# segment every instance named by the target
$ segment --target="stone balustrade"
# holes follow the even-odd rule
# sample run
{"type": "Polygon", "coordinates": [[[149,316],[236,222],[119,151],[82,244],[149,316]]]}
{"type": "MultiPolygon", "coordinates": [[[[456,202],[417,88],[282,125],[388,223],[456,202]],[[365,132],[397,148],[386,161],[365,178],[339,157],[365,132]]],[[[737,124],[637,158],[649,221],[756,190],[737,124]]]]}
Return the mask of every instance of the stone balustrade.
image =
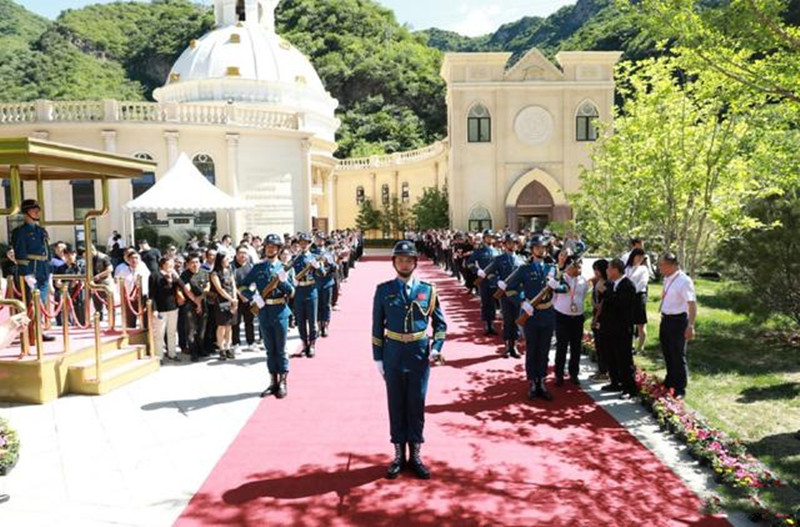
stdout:
{"type": "Polygon", "coordinates": [[[442,155],[446,150],[444,142],[440,141],[428,146],[414,150],[378,156],[372,156],[368,157],[347,159],[339,161],[336,171],[355,171],[412,164],[422,162],[442,155]]]}
{"type": "Polygon", "coordinates": [[[128,102],[112,100],[96,101],[54,101],[38,100],[33,102],[17,103],[0,103],[0,124],[100,122],[170,123],[204,125],[220,125],[259,128],[263,129],[270,128],[294,130],[300,130],[301,117],[297,113],[285,112],[231,105],[137,102],[128,102]]]}

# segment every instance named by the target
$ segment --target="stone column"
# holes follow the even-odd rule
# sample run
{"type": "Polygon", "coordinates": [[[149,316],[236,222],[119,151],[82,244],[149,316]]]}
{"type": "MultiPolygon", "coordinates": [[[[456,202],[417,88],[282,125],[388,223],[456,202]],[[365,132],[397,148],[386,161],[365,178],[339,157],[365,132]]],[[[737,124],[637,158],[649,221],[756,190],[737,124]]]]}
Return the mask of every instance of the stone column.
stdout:
{"type": "Polygon", "coordinates": [[[333,168],[331,173],[330,178],[332,182],[331,187],[331,196],[330,200],[331,206],[330,221],[331,225],[331,229],[338,229],[338,212],[337,208],[338,204],[338,175],[334,172],[333,168]]]}
{"type": "MultiPolygon", "coordinates": [[[[120,232],[124,232],[124,224],[128,223],[124,219],[124,212],[122,208],[124,204],[120,202],[120,185],[125,184],[127,181],[116,179],[109,180],[109,197],[110,213],[108,217],[103,218],[96,220],[98,224],[98,244],[102,240],[107,240],[113,230],[120,232]],[[101,224],[105,227],[100,229],[101,224]]],[[[117,130],[102,130],[101,135],[103,139],[104,151],[111,153],[117,153],[117,130]]],[[[99,195],[96,191],[96,208],[102,206],[102,190],[99,188],[99,195]]]]}
{"type": "Polygon", "coordinates": [[[299,212],[299,217],[296,217],[296,230],[303,232],[311,230],[311,186],[312,170],[311,155],[310,155],[312,144],[307,140],[303,140],[300,145],[301,149],[302,163],[302,171],[300,175],[300,193],[294,197],[294,202],[295,210],[299,212]]]}
{"type": "Polygon", "coordinates": [[[335,229],[335,202],[336,202],[334,194],[334,175],[332,171],[324,174],[325,186],[325,192],[327,195],[328,230],[331,231],[335,229]]]}
{"type": "MultiPolygon", "coordinates": [[[[239,198],[238,181],[238,156],[239,134],[233,133],[226,133],[227,155],[227,186],[226,191],[235,198],[239,198]]],[[[234,243],[238,243],[243,234],[242,225],[244,224],[241,211],[232,211],[227,213],[226,221],[227,223],[227,232],[233,237],[234,243]]]]}
{"type": "Polygon", "coordinates": [[[167,148],[167,171],[176,163],[180,154],[179,147],[179,131],[165,131],[164,136],[167,148]]]}
{"type": "Polygon", "coordinates": [[[377,185],[377,173],[372,173],[370,174],[372,186],[372,204],[374,208],[380,207],[380,203],[378,194],[377,185]]]}

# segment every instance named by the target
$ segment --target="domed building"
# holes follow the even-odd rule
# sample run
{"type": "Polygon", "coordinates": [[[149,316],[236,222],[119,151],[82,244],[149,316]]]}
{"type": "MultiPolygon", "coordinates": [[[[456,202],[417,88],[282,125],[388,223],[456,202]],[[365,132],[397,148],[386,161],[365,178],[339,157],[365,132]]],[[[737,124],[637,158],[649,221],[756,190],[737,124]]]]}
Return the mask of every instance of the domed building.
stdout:
{"type": "MultiPolygon", "coordinates": [[[[308,58],[275,32],[275,10],[278,0],[215,0],[216,29],[190,43],[174,65],[164,85],[153,93],[157,102],[85,101],[42,101],[1,105],[0,112],[0,136],[33,136],[59,142],[156,160],[159,170],[133,182],[116,182],[111,185],[111,214],[98,220],[96,240],[103,244],[113,229],[131,237],[131,221],[123,205],[147,191],[176,161],[182,152],[188,155],[202,174],[226,193],[250,201],[255,207],[235,213],[136,213],[136,228],[149,227],[180,238],[180,232],[210,230],[239,236],[245,232],[293,232],[313,227],[331,228],[332,202],[325,199],[325,186],[331,186],[334,167],[335,135],[340,123],[333,114],[339,103],[328,93],[308,58]]],[[[84,183],[61,182],[46,185],[46,218],[51,219],[71,219],[100,204],[100,190],[84,183]],[[54,197],[71,195],[72,199],[59,200],[54,197]]],[[[69,227],[50,227],[51,239],[82,241],[84,234],[69,227]]],[[[25,196],[35,196],[35,187],[26,183],[25,196]]]]}
{"type": "MultiPolygon", "coordinates": [[[[182,240],[190,230],[229,233],[237,240],[246,231],[265,234],[355,227],[359,208],[368,200],[377,208],[390,205],[393,196],[410,208],[427,188],[447,189],[451,225],[457,229],[540,228],[549,222],[570,220],[573,213],[566,196],[579,190],[581,169],[591,163],[591,144],[598,138],[596,121],[611,122],[614,104],[614,66],[621,52],[560,52],[554,63],[534,48],[514,63],[510,53],[445,53],[441,74],[447,84],[448,138],[418,150],[358,159],[335,160],[338,103],[328,92],[308,58],[275,32],[275,10],[279,0],[215,0],[216,29],[189,43],[154,96],[156,102],[90,101],[42,101],[0,104],[0,137],[28,136],[155,160],[159,169],[135,181],[111,183],[111,214],[98,220],[93,238],[102,245],[114,229],[130,240],[137,228],[148,227],[182,240]],[[144,193],[174,165],[184,152],[206,178],[231,196],[249,201],[254,207],[231,213],[142,212],[131,215],[123,205],[144,193]]],[[[79,218],[102,202],[100,186],[78,181],[45,185],[45,216],[54,220],[79,218]]],[[[51,239],[80,243],[86,238],[81,227],[50,226],[51,239]]],[[[5,230],[0,226],[0,241],[5,241],[18,218],[8,218],[5,230]]],[[[33,198],[36,186],[26,182],[25,195],[33,198]]],[[[11,198],[5,187],[5,203],[11,198]]]]}

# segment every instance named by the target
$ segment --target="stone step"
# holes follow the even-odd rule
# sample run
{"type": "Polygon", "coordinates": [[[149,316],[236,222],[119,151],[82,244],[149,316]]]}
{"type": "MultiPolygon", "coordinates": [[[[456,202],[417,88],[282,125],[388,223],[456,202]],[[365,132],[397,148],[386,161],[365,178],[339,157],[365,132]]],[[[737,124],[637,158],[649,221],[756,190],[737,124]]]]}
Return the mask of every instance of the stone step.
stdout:
{"type": "MultiPolygon", "coordinates": [[[[125,346],[118,348],[111,348],[109,352],[104,349],[101,355],[101,375],[126,363],[138,360],[140,355],[144,357],[146,353],[145,346],[125,346]]],[[[93,353],[84,359],[69,366],[68,374],[69,382],[84,382],[95,376],[95,357],[93,353]]]]}
{"type": "Polygon", "coordinates": [[[122,386],[129,384],[154,372],[160,368],[160,360],[157,358],[144,358],[144,359],[129,361],[107,371],[102,371],[100,382],[94,378],[94,371],[92,368],[90,376],[84,379],[76,380],[75,384],[70,384],[70,393],[93,395],[102,395],[122,386]]]}

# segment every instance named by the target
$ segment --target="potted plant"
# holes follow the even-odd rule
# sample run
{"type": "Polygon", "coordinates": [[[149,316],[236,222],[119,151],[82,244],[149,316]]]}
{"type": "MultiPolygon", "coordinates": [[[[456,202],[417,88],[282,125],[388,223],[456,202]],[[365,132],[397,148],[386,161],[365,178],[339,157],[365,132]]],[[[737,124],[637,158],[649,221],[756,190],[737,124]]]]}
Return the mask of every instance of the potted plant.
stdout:
{"type": "Polygon", "coordinates": [[[19,456],[19,451],[20,445],[18,437],[16,433],[10,426],[7,420],[0,418],[0,476],[6,475],[17,463],[19,456]]]}

